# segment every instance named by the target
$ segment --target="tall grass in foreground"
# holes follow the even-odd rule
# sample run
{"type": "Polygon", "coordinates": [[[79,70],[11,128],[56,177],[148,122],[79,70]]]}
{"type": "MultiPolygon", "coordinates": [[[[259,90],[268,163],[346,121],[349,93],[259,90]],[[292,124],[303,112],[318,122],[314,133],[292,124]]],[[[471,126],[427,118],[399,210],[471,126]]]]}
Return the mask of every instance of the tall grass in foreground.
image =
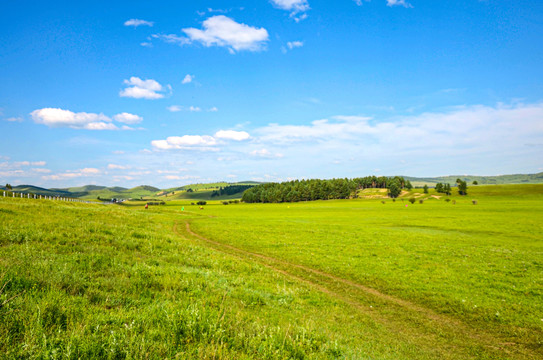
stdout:
{"type": "Polygon", "coordinates": [[[437,199],[426,199],[423,204],[375,199],[273,205],[249,204],[206,206],[204,210],[183,203],[152,207],[107,206],[0,198],[0,289],[0,342],[0,354],[9,359],[30,358],[57,359],[75,358],[118,359],[150,358],[209,359],[520,359],[541,358],[543,330],[541,292],[543,285],[541,195],[490,196],[478,188],[478,205],[472,205],[471,198],[454,197],[456,205],[437,199]],[[187,231],[186,222],[198,236],[187,231]]]}

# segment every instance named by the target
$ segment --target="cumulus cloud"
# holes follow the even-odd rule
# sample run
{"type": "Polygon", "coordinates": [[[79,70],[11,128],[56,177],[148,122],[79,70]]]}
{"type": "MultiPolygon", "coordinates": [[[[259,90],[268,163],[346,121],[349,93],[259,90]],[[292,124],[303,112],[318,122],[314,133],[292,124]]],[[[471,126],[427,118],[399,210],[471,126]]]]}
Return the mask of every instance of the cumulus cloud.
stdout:
{"type": "Polygon", "coordinates": [[[233,140],[236,141],[241,141],[246,140],[250,138],[250,136],[247,132],[243,131],[225,130],[220,130],[214,134],[217,139],[233,140]]]}
{"type": "Polygon", "coordinates": [[[200,112],[201,110],[201,108],[199,107],[191,106],[187,109],[191,112],[200,112]]]}
{"type": "Polygon", "coordinates": [[[154,24],[154,22],[138,19],[131,19],[126,21],[125,20],[124,26],[131,26],[135,27],[142,26],[147,26],[152,27],[154,24]]]}
{"type": "Polygon", "coordinates": [[[192,82],[195,76],[193,75],[187,74],[182,81],[182,84],[187,84],[192,82]]]}
{"type": "Polygon", "coordinates": [[[220,150],[214,146],[218,145],[217,140],[226,140],[241,141],[249,139],[250,135],[246,131],[218,130],[214,136],[204,135],[195,135],[173,136],[169,137],[164,140],[153,140],[151,144],[155,150],[189,150],[191,149],[207,151],[216,151],[220,150]]]}
{"type": "Polygon", "coordinates": [[[214,106],[210,108],[207,110],[210,112],[218,112],[218,108],[214,106]]]}
{"type": "Polygon", "coordinates": [[[119,122],[126,124],[135,124],[139,123],[144,120],[143,119],[143,118],[137,115],[124,112],[114,116],[114,119],[119,122]]]}
{"type": "Polygon", "coordinates": [[[75,129],[100,130],[115,130],[118,128],[113,124],[111,123],[111,119],[103,114],[89,113],[83,112],[75,113],[71,111],[58,108],[45,108],[41,109],[35,110],[30,114],[34,122],[55,128],[62,127],[67,127],[75,129]]]}
{"type": "Polygon", "coordinates": [[[231,53],[244,50],[249,51],[259,51],[264,49],[269,37],[266,29],[253,27],[237,22],[230,18],[223,15],[218,15],[209,18],[203,22],[203,29],[191,28],[186,28],[182,30],[187,36],[190,42],[198,42],[207,47],[216,46],[223,47],[227,47],[231,53]]]}
{"type": "MultiPolygon", "coordinates": [[[[124,126],[120,129],[114,124],[112,123],[112,119],[101,113],[99,114],[82,112],[76,113],[71,111],[58,108],[44,108],[35,110],[30,114],[35,123],[42,124],[54,128],[66,127],[74,129],[97,130],[133,130],[131,127],[124,126]]],[[[126,113],[122,113],[114,116],[115,121],[131,124],[139,122],[143,119],[137,115],[126,113]]]]}
{"type": "Polygon", "coordinates": [[[405,1],[406,0],[387,0],[387,6],[391,7],[394,6],[402,6],[408,8],[412,8],[413,6],[405,1]]]}
{"type": "Polygon", "coordinates": [[[11,122],[22,122],[25,120],[21,117],[9,117],[11,118],[7,118],[6,121],[11,122]]]}
{"type": "Polygon", "coordinates": [[[128,85],[128,87],[120,91],[119,95],[122,97],[127,97],[141,99],[139,98],[150,99],[159,99],[164,97],[163,90],[164,92],[164,87],[159,83],[152,79],[143,80],[137,77],[132,77],[128,80],[124,80],[124,84],[128,85]]]}

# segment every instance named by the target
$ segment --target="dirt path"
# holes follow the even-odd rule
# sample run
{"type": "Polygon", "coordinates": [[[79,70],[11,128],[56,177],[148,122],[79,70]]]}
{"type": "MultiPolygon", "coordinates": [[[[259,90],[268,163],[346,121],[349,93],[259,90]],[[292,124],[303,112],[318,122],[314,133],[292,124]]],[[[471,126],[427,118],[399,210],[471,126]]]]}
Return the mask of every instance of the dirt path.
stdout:
{"type": "MultiPolygon", "coordinates": [[[[382,317],[369,305],[359,301],[353,297],[353,293],[344,289],[331,290],[339,284],[343,284],[352,290],[356,289],[365,295],[369,295],[386,304],[393,305],[412,313],[414,317],[433,324],[437,328],[461,337],[470,343],[477,343],[490,350],[496,351],[509,358],[518,358],[522,359],[539,358],[539,355],[534,353],[518,344],[507,342],[479,329],[472,328],[461,321],[442,314],[400,298],[395,297],[347,279],[341,278],[332,274],[305,266],[269,256],[253,252],[224,243],[209,239],[191,230],[189,221],[185,221],[184,229],[186,233],[210,245],[214,249],[243,260],[255,261],[267,268],[305,284],[333,298],[344,302],[382,323],[390,320],[382,317]],[[308,276],[304,277],[292,273],[288,268],[301,270],[308,276]],[[311,275],[316,275],[321,281],[313,280],[311,275]]],[[[178,228],[177,221],[173,228],[173,232],[183,237],[178,228]]]]}

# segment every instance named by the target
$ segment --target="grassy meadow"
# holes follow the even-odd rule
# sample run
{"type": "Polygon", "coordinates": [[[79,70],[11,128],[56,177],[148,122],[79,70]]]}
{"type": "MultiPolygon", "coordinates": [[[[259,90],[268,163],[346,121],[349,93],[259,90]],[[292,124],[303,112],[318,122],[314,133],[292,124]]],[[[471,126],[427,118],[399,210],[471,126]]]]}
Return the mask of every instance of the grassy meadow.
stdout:
{"type": "Polygon", "coordinates": [[[147,211],[140,202],[123,205],[97,205],[0,197],[0,352],[10,359],[26,358],[193,359],[534,359],[543,358],[543,185],[469,186],[467,197],[451,196],[451,202],[415,190],[394,202],[369,191],[362,199],[274,204],[209,204],[202,210],[186,201],[168,201],[166,206],[150,206],[147,211]],[[417,200],[413,205],[406,200],[413,195],[417,200]]]}

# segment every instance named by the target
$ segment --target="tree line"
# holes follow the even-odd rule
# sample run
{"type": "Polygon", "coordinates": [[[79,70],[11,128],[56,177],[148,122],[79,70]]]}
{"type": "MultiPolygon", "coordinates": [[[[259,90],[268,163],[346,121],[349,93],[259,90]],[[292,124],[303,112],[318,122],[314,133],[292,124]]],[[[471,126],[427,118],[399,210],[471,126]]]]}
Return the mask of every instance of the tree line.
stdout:
{"type": "Polygon", "coordinates": [[[403,189],[412,189],[411,183],[403,178],[398,176],[392,177],[384,177],[368,176],[366,177],[347,179],[348,178],[324,180],[319,179],[303,180],[297,180],[279,183],[271,183],[261,184],[246,190],[243,195],[242,201],[248,203],[272,203],[340,199],[355,198],[358,190],[370,188],[387,189],[390,197],[398,197],[403,189]]]}
{"type": "Polygon", "coordinates": [[[253,187],[255,186],[253,185],[229,185],[231,186],[221,187],[217,190],[215,190],[211,193],[211,197],[215,197],[225,195],[233,195],[244,191],[253,187]]]}

